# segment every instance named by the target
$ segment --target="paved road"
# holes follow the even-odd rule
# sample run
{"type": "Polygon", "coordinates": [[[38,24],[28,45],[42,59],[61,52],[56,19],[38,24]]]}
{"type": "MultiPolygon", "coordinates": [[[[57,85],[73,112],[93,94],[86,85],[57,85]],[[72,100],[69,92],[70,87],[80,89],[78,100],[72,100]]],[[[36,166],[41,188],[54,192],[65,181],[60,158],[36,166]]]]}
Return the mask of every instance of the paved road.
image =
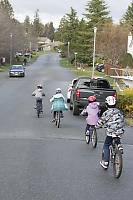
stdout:
{"type": "Polygon", "coordinates": [[[59,62],[59,58],[57,54],[44,54],[33,64],[26,69],[26,78],[6,78],[0,85],[0,157],[0,200],[69,200],[87,200],[85,199],[98,200],[112,199],[119,200],[132,199],[133,189],[133,172],[132,174],[133,164],[132,154],[133,150],[133,137],[132,128],[126,128],[126,132],[123,138],[124,148],[124,166],[123,173],[119,180],[114,179],[111,166],[108,171],[104,171],[99,165],[103,143],[105,136],[104,130],[98,131],[98,146],[95,150],[90,146],[85,143],[84,138],[85,118],[73,116],[71,112],[65,112],[64,117],[61,123],[61,128],[57,129],[54,124],[49,123],[52,117],[50,110],[51,104],[50,106],[49,100],[54,93],[56,88],[61,87],[65,96],[68,83],[74,78],[74,75],[67,69],[60,67],[59,62]],[[44,115],[38,119],[34,110],[33,111],[34,99],[31,94],[35,87],[39,83],[43,83],[46,95],[44,99],[44,115]]]}

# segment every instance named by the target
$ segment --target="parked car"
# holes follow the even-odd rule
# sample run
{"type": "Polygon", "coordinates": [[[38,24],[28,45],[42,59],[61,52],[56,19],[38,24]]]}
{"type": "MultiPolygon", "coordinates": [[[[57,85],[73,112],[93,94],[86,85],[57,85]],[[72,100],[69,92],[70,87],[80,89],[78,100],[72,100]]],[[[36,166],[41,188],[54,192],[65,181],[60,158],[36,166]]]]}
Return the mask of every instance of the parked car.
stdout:
{"type": "Polygon", "coordinates": [[[88,103],[88,97],[91,96],[95,96],[97,101],[97,103],[99,106],[100,112],[101,115],[106,108],[105,101],[105,100],[107,96],[114,96],[116,99],[117,95],[116,90],[111,86],[110,85],[107,79],[102,78],[80,77],[79,77],[76,82],[72,89],[70,99],[70,110],[73,110],[73,115],[79,115],[80,113],[88,103]]]}
{"type": "Polygon", "coordinates": [[[71,102],[70,101],[71,92],[74,85],[75,83],[76,85],[77,78],[76,78],[72,80],[71,84],[69,84],[67,92],[67,103],[71,102]]]}
{"type": "Polygon", "coordinates": [[[16,52],[16,56],[22,56],[24,55],[20,52],[16,52]]]}
{"type": "Polygon", "coordinates": [[[58,53],[62,53],[62,50],[58,50],[58,53]]]}
{"type": "Polygon", "coordinates": [[[9,71],[9,77],[24,77],[25,75],[25,69],[23,65],[15,65],[11,66],[11,67],[9,71]]]}
{"type": "Polygon", "coordinates": [[[99,64],[101,65],[97,65],[95,69],[100,72],[104,72],[104,64],[99,64]]]}

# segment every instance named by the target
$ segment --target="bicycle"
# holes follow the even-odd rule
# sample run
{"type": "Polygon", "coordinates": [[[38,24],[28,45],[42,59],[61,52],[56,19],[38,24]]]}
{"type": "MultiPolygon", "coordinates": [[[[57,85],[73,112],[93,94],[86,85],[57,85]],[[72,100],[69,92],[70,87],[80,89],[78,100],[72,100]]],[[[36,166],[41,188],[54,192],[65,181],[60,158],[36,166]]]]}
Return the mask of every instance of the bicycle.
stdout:
{"type": "MultiPolygon", "coordinates": [[[[110,162],[112,166],[113,164],[113,173],[115,178],[119,178],[121,176],[123,164],[123,157],[122,159],[123,150],[120,150],[118,147],[117,140],[118,142],[119,137],[115,137],[114,139],[113,137],[112,145],[110,147],[110,159],[108,163],[108,168],[109,166],[109,162],[110,162]]],[[[104,160],[104,150],[102,153],[102,160],[104,160]]]]}
{"type": "Polygon", "coordinates": [[[43,113],[42,108],[42,101],[40,100],[39,99],[36,103],[37,117],[39,118],[41,113],[43,113]]]}
{"type": "Polygon", "coordinates": [[[56,111],[56,112],[55,122],[58,129],[60,126],[61,119],[63,116],[62,112],[60,111],[56,111]]]}
{"type": "Polygon", "coordinates": [[[85,138],[87,144],[91,143],[89,142],[91,141],[93,149],[94,148],[96,148],[97,144],[97,134],[95,126],[90,126],[88,130],[86,131],[85,138]]]}

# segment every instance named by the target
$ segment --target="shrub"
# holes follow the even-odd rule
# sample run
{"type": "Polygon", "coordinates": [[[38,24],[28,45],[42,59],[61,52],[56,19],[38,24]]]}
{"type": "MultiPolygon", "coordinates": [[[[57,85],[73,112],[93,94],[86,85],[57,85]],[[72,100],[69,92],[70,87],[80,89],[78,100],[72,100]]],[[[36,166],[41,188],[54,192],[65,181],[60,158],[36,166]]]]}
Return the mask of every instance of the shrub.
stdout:
{"type": "Polygon", "coordinates": [[[119,95],[118,96],[118,102],[117,106],[121,111],[122,109],[122,111],[124,115],[129,117],[133,117],[133,88],[129,89],[128,88],[126,89],[119,95]]]}
{"type": "Polygon", "coordinates": [[[122,66],[126,67],[127,66],[131,68],[133,68],[133,59],[131,54],[127,53],[126,53],[120,61],[120,64],[122,64],[122,66]]]}

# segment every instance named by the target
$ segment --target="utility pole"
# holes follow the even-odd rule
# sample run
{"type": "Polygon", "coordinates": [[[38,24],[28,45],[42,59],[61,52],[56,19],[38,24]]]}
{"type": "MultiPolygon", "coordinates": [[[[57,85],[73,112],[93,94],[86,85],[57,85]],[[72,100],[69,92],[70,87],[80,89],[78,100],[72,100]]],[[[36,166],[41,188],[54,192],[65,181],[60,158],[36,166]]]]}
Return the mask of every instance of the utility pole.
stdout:
{"type": "Polygon", "coordinates": [[[77,52],[73,53],[75,54],[75,69],[76,67],[76,58],[77,52]]]}
{"type": "Polygon", "coordinates": [[[12,37],[12,33],[10,33],[10,65],[12,65],[12,61],[13,49],[12,37]]]}
{"type": "Polygon", "coordinates": [[[69,64],[69,48],[70,42],[68,42],[68,66],[69,64]]]}
{"type": "Polygon", "coordinates": [[[31,41],[30,43],[30,60],[31,58],[31,41]]]}
{"type": "Polygon", "coordinates": [[[92,77],[94,77],[94,72],[95,58],[95,49],[96,37],[96,33],[97,29],[98,28],[94,27],[94,45],[93,58],[93,66],[92,77]]]}

